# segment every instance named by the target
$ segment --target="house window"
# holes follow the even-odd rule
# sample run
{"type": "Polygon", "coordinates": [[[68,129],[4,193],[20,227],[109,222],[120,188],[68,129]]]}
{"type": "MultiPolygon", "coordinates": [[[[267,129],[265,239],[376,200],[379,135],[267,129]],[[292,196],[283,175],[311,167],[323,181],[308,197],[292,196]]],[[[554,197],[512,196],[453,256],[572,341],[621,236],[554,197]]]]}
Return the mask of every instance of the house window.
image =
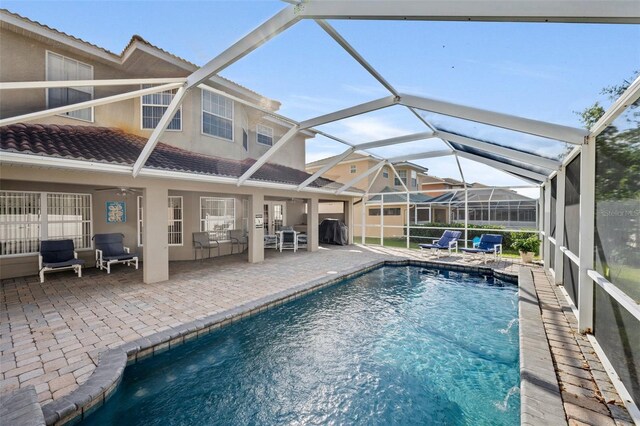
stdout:
{"type": "Polygon", "coordinates": [[[40,240],[61,239],[73,239],[76,250],[91,249],[92,220],[91,195],[86,194],[0,191],[0,256],[31,254],[39,253],[40,240]]]}
{"type": "Polygon", "coordinates": [[[179,196],[168,196],[168,244],[171,246],[183,246],[183,197],[179,196]]]}
{"type": "MultiPolygon", "coordinates": [[[[155,129],[176,93],[178,89],[174,89],[157,93],[145,95],[141,97],[141,129],[155,129]]],[[[181,105],[168,125],[167,130],[171,130],[178,131],[182,130],[181,125],[181,116],[182,108],[181,105]]],[[[149,84],[144,84],[140,87],[144,89],[152,87],[154,86],[149,84]]]]}
{"type": "Polygon", "coordinates": [[[246,130],[244,128],[243,131],[243,147],[245,151],[248,151],[248,135],[246,130]]]}
{"type": "MultiPolygon", "coordinates": [[[[400,216],[401,214],[401,209],[399,208],[384,208],[384,216],[400,216]]],[[[369,215],[372,216],[380,216],[381,214],[381,209],[379,208],[370,208],[369,211],[369,215]]]]}
{"type": "Polygon", "coordinates": [[[202,90],[202,132],[205,134],[218,137],[232,141],[233,139],[233,114],[234,106],[233,101],[215,93],[206,90],[202,90]]]}
{"type": "MultiPolygon", "coordinates": [[[[93,67],[89,65],[70,58],[47,51],[46,56],[46,75],[47,81],[89,80],[93,80],[93,67]]],[[[47,88],[47,108],[54,108],[87,101],[93,99],[93,87],[86,87],[47,88]]],[[[70,117],[87,121],[93,121],[93,108],[87,108],[64,113],[63,115],[70,117]]]]}
{"type": "Polygon", "coordinates": [[[384,178],[388,179],[389,177],[389,169],[386,167],[384,167],[382,172],[383,178],[384,178]]]}
{"type": "Polygon", "coordinates": [[[417,172],[413,170],[411,170],[411,188],[417,188],[417,172]]]}
{"type": "Polygon", "coordinates": [[[228,241],[228,230],[235,230],[235,198],[200,197],[200,230],[208,232],[215,239],[219,241],[228,241]]]}
{"type": "MultiPolygon", "coordinates": [[[[183,197],[179,196],[168,196],[168,246],[183,246],[183,197]]],[[[137,224],[138,246],[143,246],[143,197],[138,195],[137,200],[138,219],[137,224]]]]}
{"type": "Polygon", "coordinates": [[[350,168],[350,173],[353,174],[357,173],[357,165],[351,165],[350,168]]]}
{"type": "Polygon", "coordinates": [[[407,180],[407,171],[405,170],[401,170],[397,171],[398,176],[394,177],[394,186],[402,186],[403,182],[406,186],[407,180]],[[400,179],[398,177],[399,175],[400,179]]]}
{"type": "Polygon", "coordinates": [[[259,124],[257,124],[256,129],[256,133],[257,143],[266,145],[271,146],[273,145],[273,140],[274,132],[273,128],[259,124]]]}

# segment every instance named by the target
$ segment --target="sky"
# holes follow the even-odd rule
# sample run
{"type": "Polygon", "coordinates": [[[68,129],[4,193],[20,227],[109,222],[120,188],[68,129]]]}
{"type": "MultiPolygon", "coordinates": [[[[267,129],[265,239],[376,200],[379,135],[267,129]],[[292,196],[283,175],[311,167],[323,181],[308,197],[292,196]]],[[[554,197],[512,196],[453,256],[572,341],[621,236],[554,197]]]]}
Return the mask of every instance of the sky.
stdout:
{"type": "MultiPolygon", "coordinates": [[[[582,127],[576,113],[598,101],[606,107],[612,103],[601,91],[603,87],[619,84],[640,68],[640,26],[586,24],[373,21],[329,21],[398,91],[574,127],[582,127]]],[[[138,34],[153,44],[197,64],[202,65],[288,4],[280,1],[60,1],[0,0],[1,7],[118,53],[122,51],[133,34],[138,34]]],[[[345,52],[314,21],[302,21],[221,72],[223,76],[282,103],[280,113],[297,120],[307,119],[388,95],[385,89],[345,52]]],[[[404,107],[393,107],[323,126],[319,128],[353,143],[358,143],[425,131],[424,125],[404,107]]],[[[422,113],[423,117],[437,127],[554,158],[566,149],[563,143],[430,113],[422,113]]],[[[495,185],[520,185],[524,182],[476,162],[460,159],[466,181],[495,185]]],[[[307,162],[343,152],[346,146],[322,137],[307,141],[307,162]]],[[[442,142],[431,139],[375,150],[376,154],[385,156],[444,149],[442,142]]],[[[453,157],[415,161],[436,176],[461,178],[453,157]]],[[[526,195],[538,195],[535,190],[526,195]]]]}

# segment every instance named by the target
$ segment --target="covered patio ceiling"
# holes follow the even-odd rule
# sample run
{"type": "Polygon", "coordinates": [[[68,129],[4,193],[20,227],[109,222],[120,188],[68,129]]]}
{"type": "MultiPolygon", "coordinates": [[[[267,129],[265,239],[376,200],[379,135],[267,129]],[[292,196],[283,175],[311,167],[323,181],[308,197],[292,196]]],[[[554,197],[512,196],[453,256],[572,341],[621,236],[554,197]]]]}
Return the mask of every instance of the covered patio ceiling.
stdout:
{"type": "MultiPolygon", "coordinates": [[[[234,101],[248,105],[290,125],[290,129],[235,182],[238,186],[245,184],[274,154],[285,146],[299,131],[323,136],[349,147],[297,187],[298,191],[305,189],[330,169],[355,151],[365,152],[380,162],[376,166],[339,188],[324,188],[325,192],[341,194],[372,173],[379,173],[388,164],[398,178],[394,163],[446,156],[454,156],[462,181],[466,183],[459,158],[464,158],[484,164],[532,184],[540,185],[563,166],[561,159],[548,158],[537,153],[505,146],[490,140],[481,139],[437,127],[421,113],[427,112],[503,129],[522,135],[530,135],[574,147],[574,152],[605,128],[623,108],[617,102],[590,131],[458,104],[400,92],[359,53],[326,19],[525,22],[590,23],[623,24],[640,22],[640,12],[635,1],[613,0],[534,2],[486,0],[459,0],[395,1],[391,2],[363,0],[346,2],[336,1],[299,2],[291,0],[287,6],[186,78],[180,79],[136,79],[137,83],[156,83],[161,85],[53,109],[0,120],[0,126],[118,101],[170,89],[178,90],[131,170],[134,177],[139,175],[187,93],[270,40],[302,20],[312,20],[389,92],[388,96],[301,121],[292,120],[256,104],[231,96],[234,101]],[[356,144],[318,129],[322,125],[396,106],[406,108],[424,127],[424,131],[391,138],[356,144]],[[372,150],[382,147],[399,145],[428,139],[439,140],[447,149],[426,151],[390,157],[377,154],[372,150]]],[[[116,80],[0,83],[0,89],[11,89],[132,84],[132,79],[116,80]]],[[[640,95],[640,79],[633,83],[621,101],[627,103],[640,95]]]]}

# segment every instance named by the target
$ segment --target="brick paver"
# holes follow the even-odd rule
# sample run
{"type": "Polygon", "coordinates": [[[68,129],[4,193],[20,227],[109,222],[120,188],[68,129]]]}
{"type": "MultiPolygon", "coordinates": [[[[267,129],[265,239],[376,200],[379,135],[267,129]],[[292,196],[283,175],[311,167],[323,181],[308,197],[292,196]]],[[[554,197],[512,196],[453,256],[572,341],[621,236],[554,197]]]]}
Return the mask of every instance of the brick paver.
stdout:
{"type": "Polygon", "coordinates": [[[631,426],[633,423],[620,398],[611,383],[604,369],[587,338],[578,332],[576,318],[558,286],[552,285],[542,269],[536,268],[533,273],[544,325],[555,366],[557,379],[560,386],[564,409],[569,425],[631,426]]]}
{"type": "MultiPolygon", "coordinates": [[[[426,260],[437,260],[429,254],[407,249],[355,246],[321,248],[316,254],[304,251],[279,253],[268,249],[265,262],[258,264],[247,264],[245,254],[192,262],[171,262],[169,281],[148,285],[142,282],[142,272],[121,265],[113,268],[111,275],[89,268],[79,280],[72,272],[49,274],[42,285],[36,277],[3,280],[1,288],[0,337],[0,393],[33,385],[40,403],[44,404],[70,393],[87,380],[95,368],[99,353],[107,349],[221,312],[316,279],[336,274],[373,261],[396,257],[426,260]]],[[[560,384],[593,392],[581,362],[576,363],[576,347],[571,345],[572,332],[569,325],[560,322],[562,312],[548,310],[542,314],[549,326],[547,330],[551,347],[558,349],[557,356],[567,358],[562,371],[573,374],[571,380],[565,378],[560,384]],[[547,317],[558,321],[547,321],[547,317]]],[[[516,259],[505,259],[499,262],[488,262],[487,266],[515,275],[520,265],[516,259]]],[[[587,424],[597,414],[604,414],[597,410],[590,410],[591,418],[576,414],[571,418],[587,424]]],[[[464,263],[461,255],[436,259],[441,262],[459,264],[464,263]]],[[[483,265],[480,260],[466,258],[465,264],[483,265]]],[[[550,297],[555,294],[550,286],[545,296],[550,297]]]]}

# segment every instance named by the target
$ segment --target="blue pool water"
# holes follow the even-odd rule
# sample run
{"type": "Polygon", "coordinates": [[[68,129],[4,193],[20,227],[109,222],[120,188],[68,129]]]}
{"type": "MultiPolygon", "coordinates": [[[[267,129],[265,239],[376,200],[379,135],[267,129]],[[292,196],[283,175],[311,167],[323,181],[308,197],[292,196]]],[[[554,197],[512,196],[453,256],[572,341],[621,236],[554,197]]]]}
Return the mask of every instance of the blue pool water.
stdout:
{"type": "Polygon", "coordinates": [[[491,278],[412,267],[385,267],[223,328],[214,333],[128,367],[118,390],[108,402],[83,421],[85,425],[243,425],[328,424],[519,425],[517,287],[491,278]]]}

